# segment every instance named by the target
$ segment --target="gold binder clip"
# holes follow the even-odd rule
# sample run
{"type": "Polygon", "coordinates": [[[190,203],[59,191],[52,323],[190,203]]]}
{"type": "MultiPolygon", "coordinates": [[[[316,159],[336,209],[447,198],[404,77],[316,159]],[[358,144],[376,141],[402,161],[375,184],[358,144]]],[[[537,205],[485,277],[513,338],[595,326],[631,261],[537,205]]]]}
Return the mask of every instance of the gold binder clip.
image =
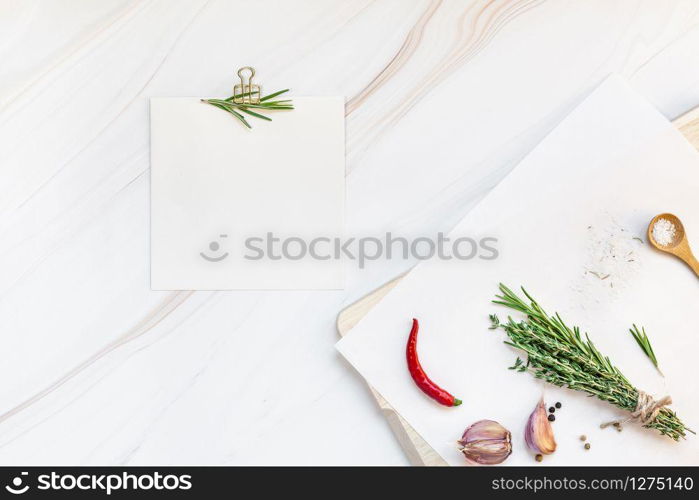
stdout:
{"type": "Polygon", "coordinates": [[[255,72],[254,68],[247,66],[239,69],[237,73],[240,78],[240,83],[234,85],[233,96],[233,101],[238,104],[258,104],[260,101],[260,94],[261,90],[260,86],[252,83],[255,72]],[[249,71],[247,78],[244,75],[245,70],[249,71]]]}

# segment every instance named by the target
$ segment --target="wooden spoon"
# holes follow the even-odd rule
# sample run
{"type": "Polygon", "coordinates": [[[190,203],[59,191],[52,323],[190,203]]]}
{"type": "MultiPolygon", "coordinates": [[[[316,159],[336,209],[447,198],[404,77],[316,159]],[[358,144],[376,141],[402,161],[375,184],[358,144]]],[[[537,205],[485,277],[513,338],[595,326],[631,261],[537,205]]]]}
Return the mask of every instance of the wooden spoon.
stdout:
{"type": "Polygon", "coordinates": [[[656,216],[652,219],[648,227],[647,233],[648,241],[658,250],[674,255],[683,261],[699,276],[699,262],[694,256],[687,240],[683,224],[675,215],[669,213],[665,213],[656,216]],[[653,236],[653,228],[655,224],[660,219],[665,219],[674,225],[675,229],[675,233],[671,242],[665,245],[658,243],[653,236]]]}

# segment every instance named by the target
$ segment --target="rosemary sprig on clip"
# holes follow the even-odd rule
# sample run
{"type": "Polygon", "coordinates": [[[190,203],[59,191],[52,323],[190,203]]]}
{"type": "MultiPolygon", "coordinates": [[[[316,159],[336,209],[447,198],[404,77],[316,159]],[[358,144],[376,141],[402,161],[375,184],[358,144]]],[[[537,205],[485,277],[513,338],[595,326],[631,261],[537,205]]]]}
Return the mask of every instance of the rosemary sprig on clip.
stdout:
{"type": "Polygon", "coordinates": [[[549,316],[526,291],[522,289],[529,302],[524,301],[504,285],[500,284],[501,295],[497,295],[493,302],[525,314],[527,318],[518,322],[509,317],[507,323],[501,324],[496,315],[491,315],[492,329],[500,327],[506,332],[509,340],[504,343],[527,353],[527,362],[518,360],[512,368],[517,371],[528,371],[536,377],[554,385],[584,392],[632,413],[632,418],[636,419],[640,413],[643,426],[654,429],[675,440],[686,437],[686,432],[694,432],[684,425],[674,412],[662,403],[654,405],[655,401],[647,401],[648,396],[634,387],[606,356],[601,354],[586,334],[584,340],[578,327],[569,328],[559,315],[549,316]]]}
{"type": "Polygon", "coordinates": [[[202,102],[212,105],[229,113],[237,119],[248,128],[252,128],[250,124],[242,113],[271,122],[270,118],[254,110],[293,110],[294,108],[291,99],[279,100],[271,100],[289,91],[289,89],[285,89],[260,98],[258,103],[241,103],[235,102],[235,99],[252,96],[259,93],[256,91],[243,93],[234,95],[225,99],[201,99],[202,102]]]}
{"type": "Polygon", "coordinates": [[[653,364],[659,373],[664,376],[658,365],[658,362],[653,349],[650,343],[650,341],[643,327],[640,332],[637,327],[634,323],[633,328],[629,330],[629,331],[643,351],[653,364]]]}

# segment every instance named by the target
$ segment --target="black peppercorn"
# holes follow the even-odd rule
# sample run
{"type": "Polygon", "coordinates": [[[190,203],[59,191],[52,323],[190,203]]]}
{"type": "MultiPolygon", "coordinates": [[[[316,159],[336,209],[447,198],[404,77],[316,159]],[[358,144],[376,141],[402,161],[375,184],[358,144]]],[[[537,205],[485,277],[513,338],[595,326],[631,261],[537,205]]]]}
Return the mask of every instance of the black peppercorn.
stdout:
{"type": "Polygon", "coordinates": [[[535,458],[537,462],[541,462],[543,459],[543,455],[541,454],[537,454],[535,457],[535,458]]]}
{"type": "Polygon", "coordinates": [[[549,412],[552,413],[556,412],[555,411],[555,409],[553,406],[549,408],[549,412]]]}
{"type": "Polygon", "coordinates": [[[551,414],[548,415],[548,420],[552,422],[555,421],[555,415],[551,414]]]}
{"type": "Polygon", "coordinates": [[[563,405],[559,402],[556,402],[555,405],[555,407],[560,409],[562,406],[563,405]]]}

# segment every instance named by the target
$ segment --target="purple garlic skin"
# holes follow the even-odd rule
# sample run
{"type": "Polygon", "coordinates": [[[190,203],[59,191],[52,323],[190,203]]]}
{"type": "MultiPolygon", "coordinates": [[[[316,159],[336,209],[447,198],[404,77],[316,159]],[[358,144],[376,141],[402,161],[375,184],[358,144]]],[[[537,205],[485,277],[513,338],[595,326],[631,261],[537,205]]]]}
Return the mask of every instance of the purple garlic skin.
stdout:
{"type": "Polygon", "coordinates": [[[480,420],[467,428],[458,442],[462,447],[460,450],[469,462],[482,465],[493,465],[501,463],[508,458],[512,452],[511,433],[496,421],[490,420],[480,420]]]}
{"type": "Polygon", "coordinates": [[[537,405],[529,417],[525,430],[525,440],[527,445],[533,452],[545,455],[552,454],[556,449],[557,445],[554,436],[553,429],[549,420],[543,399],[543,397],[537,405]]]}

